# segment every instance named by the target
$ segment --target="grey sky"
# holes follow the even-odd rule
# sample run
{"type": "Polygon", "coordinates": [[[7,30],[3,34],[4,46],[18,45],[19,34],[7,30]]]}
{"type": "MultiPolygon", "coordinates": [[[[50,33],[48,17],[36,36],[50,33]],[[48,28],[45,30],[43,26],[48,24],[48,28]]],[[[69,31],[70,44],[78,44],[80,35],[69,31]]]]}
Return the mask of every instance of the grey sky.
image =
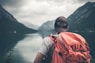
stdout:
{"type": "Polygon", "coordinates": [[[26,24],[24,25],[29,25],[25,23],[28,22],[26,23],[31,23],[36,25],[40,25],[45,22],[49,20],[53,20],[57,18],[56,17],[60,16],[64,16],[67,17],[74,12],[77,8],[81,6],[85,3],[89,1],[95,1],[95,0],[0,0],[0,4],[2,4],[4,8],[8,11],[13,15],[14,15],[15,18],[20,22],[26,24]]]}

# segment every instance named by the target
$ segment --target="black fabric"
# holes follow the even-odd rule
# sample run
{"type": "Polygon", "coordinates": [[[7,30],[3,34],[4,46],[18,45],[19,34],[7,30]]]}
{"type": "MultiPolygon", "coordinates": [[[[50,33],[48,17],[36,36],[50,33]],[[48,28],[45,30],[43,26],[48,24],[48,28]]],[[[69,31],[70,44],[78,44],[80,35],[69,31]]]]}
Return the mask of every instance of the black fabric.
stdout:
{"type": "Polygon", "coordinates": [[[53,45],[52,48],[51,46],[46,56],[43,58],[42,63],[51,63],[53,50],[54,50],[54,49],[53,45]]]}

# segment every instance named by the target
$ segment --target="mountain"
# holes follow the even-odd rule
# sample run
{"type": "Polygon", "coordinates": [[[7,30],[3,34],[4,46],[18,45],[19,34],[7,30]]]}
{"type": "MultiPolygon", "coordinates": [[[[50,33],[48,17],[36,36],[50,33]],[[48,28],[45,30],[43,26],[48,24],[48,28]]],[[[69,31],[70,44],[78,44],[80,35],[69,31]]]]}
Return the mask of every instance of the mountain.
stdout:
{"type": "Polygon", "coordinates": [[[72,31],[78,32],[76,31],[81,30],[82,33],[84,31],[89,32],[94,32],[95,30],[95,20],[94,22],[95,18],[95,2],[87,2],[86,4],[76,10],[73,14],[68,17],[68,21],[70,28],[69,30],[72,31]]]}
{"type": "Polygon", "coordinates": [[[11,33],[22,34],[33,33],[38,31],[30,28],[29,28],[22,24],[17,21],[14,17],[15,16],[13,16],[3,8],[2,7],[1,5],[0,8],[0,33],[11,33]]]}
{"type": "Polygon", "coordinates": [[[24,34],[34,33],[38,31],[37,30],[29,28],[22,24],[17,21],[14,17],[15,16],[13,16],[8,12],[0,5],[0,63],[4,63],[3,60],[4,55],[9,51],[16,45],[18,41],[24,39],[25,35],[24,34]]]}
{"type": "Polygon", "coordinates": [[[34,24],[27,22],[22,23],[29,28],[31,28],[35,30],[38,30],[39,26],[38,25],[34,25],[34,24]]]}
{"type": "Polygon", "coordinates": [[[95,56],[94,51],[95,51],[94,47],[95,49],[94,43],[95,45],[95,39],[94,41],[95,37],[94,39],[95,35],[95,2],[88,2],[76,10],[73,14],[68,17],[69,29],[69,31],[78,33],[84,36],[89,44],[91,44],[88,46],[90,46],[92,57],[94,57],[95,56]]]}
{"type": "Polygon", "coordinates": [[[54,21],[48,21],[42,24],[42,25],[38,30],[38,31],[42,36],[43,37],[49,36],[51,33],[54,33],[54,21]]]}

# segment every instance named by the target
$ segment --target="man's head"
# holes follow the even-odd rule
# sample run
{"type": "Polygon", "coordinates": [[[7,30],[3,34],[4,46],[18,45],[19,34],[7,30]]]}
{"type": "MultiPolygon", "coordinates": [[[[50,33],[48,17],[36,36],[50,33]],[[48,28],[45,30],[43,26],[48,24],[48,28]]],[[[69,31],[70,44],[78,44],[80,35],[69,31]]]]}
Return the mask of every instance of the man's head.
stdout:
{"type": "Polygon", "coordinates": [[[67,19],[65,17],[61,16],[59,17],[55,20],[54,28],[55,26],[55,31],[58,32],[64,32],[68,30],[68,26],[67,19]]]}

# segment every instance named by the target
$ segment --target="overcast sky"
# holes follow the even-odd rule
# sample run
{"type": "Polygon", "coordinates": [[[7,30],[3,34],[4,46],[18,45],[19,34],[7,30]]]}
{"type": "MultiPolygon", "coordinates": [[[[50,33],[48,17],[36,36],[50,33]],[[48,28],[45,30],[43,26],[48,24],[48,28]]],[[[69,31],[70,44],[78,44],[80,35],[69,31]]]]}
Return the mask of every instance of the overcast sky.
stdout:
{"type": "Polygon", "coordinates": [[[49,20],[53,20],[57,18],[59,16],[63,16],[67,17],[73,13],[76,9],[84,4],[89,1],[95,1],[95,0],[0,0],[0,4],[4,6],[3,7],[13,15],[16,19],[22,23],[26,24],[27,26],[28,22],[30,25],[31,23],[36,25],[40,25],[45,22],[49,20]]]}

